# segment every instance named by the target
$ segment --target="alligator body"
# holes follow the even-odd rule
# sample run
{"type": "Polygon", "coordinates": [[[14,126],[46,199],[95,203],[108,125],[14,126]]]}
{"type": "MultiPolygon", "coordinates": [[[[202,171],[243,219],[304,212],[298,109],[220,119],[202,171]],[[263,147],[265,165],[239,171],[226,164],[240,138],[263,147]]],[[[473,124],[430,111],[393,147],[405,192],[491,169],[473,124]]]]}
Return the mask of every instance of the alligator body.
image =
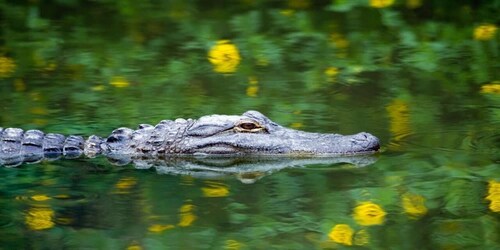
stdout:
{"type": "Polygon", "coordinates": [[[46,134],[38,130],[32,130],[24,131],[18,128],[0,128],[0,165],[9,166],[16,166],[23,163],[35,163],[44,159],[75,158],[84,155],[91,158],[101,154],[119,163],[126,164],[133,159],[175,156],[184,155],[215,155],[219,156],[250,155],[322,156],[338,156],[368,154],[378,151],[379,147],[379,140],[372,135],[364,132],[352,135],[326,134],[306,132],[287,128],[279,125],[257,111],[248,111],[241,115],[212,115],[204,116],[198,119],[188,119],[164,120],[154,126],[142,123],[136,130],[125,128],[115,129],[106,139],[93,135],[85,139],[81,136],[74,135],[66,136],[51,133],[46,134]]]}

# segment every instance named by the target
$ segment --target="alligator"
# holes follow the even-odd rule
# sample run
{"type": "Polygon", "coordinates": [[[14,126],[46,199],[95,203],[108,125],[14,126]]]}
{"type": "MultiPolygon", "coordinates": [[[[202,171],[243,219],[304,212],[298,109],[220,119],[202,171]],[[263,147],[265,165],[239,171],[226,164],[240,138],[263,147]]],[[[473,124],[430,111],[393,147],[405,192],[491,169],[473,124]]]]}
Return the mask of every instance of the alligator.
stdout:
{"type": "Polygon", "coordinates": [[[24,131],[19,128],[0,128],[0,166],[13,167],[26,163],[36,163],[41,161],[62,158],[79,158],[82,154],[90,158],[100,155],[105,156],[117,165],[126,164],[134,159],[166,157],[186,155],[205,156],[300,156],[339,156],[369,154],[377,152],[380,147],[379,140],[374,136],[365,132],[349,135],[315,133],[286,128],[274,122],[259,112],[250,110],[240,115],[211,115],[203,116],[198,119],[189,119],[163,120],[156,125],[140,124],[136,130],[128,128],[117,128],[108,137],[104,138],[94,135],[89,136],[86,140],[81,135],[72,135],[66,136],[54,133],[45,133],[39,130],[30,130],[24,131]]]}

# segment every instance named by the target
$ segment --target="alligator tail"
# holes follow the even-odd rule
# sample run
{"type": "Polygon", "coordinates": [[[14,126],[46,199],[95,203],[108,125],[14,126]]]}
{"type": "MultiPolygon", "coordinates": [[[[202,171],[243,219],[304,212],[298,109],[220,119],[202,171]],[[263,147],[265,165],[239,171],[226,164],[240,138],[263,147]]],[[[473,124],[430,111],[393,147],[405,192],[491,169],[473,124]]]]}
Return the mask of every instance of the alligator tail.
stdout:
{"type": "Polygon", "coordinates": [[[66,136],[59,134],[50,133],[46,134],[39,130],[30,130],[24,131],[18,128],[6,128],[4,129],[0,127],[0,165],[8,167],[14,167],[24,163],[36,163],[44,159],[57,159],[61,157],[70,158],[75,158],[80,156],[84,151],[84,145],[86,144],[83,137],[74,135],[66,136]]]}

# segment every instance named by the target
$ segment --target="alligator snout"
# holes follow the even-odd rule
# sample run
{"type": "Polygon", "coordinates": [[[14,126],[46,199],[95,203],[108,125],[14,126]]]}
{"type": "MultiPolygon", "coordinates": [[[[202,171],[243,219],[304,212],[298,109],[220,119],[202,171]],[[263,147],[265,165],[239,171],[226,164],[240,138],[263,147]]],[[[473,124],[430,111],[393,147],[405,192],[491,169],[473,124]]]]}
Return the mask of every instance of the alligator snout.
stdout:
{"type": "Polygon", "coordinates": [[[378,138],[370,134],[365,132],[362,132],[351,136],[353,137],[350,140],[353,144],[363,148],[367,150],[368,151],[376,151],[380,149],[380,143],[378,138]]]}

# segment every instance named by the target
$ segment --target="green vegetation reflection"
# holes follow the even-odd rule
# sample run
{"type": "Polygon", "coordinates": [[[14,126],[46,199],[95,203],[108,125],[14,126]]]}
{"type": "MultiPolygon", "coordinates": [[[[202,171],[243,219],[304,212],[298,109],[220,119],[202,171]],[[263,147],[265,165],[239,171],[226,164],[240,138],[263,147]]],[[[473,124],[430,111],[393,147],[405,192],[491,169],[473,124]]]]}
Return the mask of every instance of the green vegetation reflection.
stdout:
{"type": "Polygon", "coordinates": [[[188,175],[160,175],[153,171],[113,167],[99,159],[50,162],[13,169],[0,168],[0,236],[3,249],[43,248],[162,249],[167,248],[266,249],[274,245],[286,249],[389,248],[396,246],[410,249],[416,246],[433,249],[500,249],[500,196],[498,127],[500,123],[499,1],[380,0],[196,1],[129,1],[101,0],[1,1],[0,30],[0,125],[42,129],[48,132],[107,135],[114,128],[186,116],[194,118],[209,113],[237,114],[248,109],[257,109],[285,126],[312,131],[351,133],[366,130],[381,137],[384,149],[375,165],[363,168],[341,165],[282,170],[271,174],[249,173],[239,179],[198,179],[188,175]],[[241,183],[246,178],[255,184],[241,183]]]}

